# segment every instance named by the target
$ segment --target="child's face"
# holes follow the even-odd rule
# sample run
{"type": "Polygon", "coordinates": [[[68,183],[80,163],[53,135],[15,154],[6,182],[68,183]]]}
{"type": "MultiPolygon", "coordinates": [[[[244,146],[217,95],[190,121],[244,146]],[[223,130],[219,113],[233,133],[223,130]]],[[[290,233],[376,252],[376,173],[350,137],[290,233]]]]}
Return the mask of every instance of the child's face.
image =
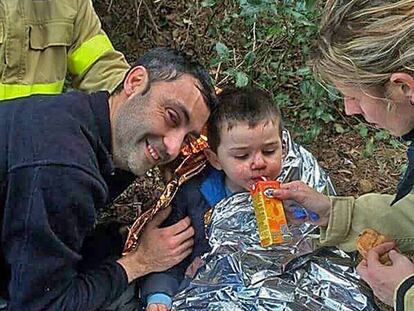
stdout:
{"type": "Polygon", "coordinates": [[[274,180],[279,174],[281,169],[282,155],[282,144],[280,136],[278,121],[265,120],[260,122],[253,128],[250,129],[247,122],[240,122],[233,126],[231,130],[227,130],[227,124],[224,124],[221,129],[220,144],[217,149],[217,154],[213,153],[209,156],[210,161],[215,168],[224,170],[226,177],[226,185],[234,192],[249,190],[252,185],[263,177],[274,180]]]}

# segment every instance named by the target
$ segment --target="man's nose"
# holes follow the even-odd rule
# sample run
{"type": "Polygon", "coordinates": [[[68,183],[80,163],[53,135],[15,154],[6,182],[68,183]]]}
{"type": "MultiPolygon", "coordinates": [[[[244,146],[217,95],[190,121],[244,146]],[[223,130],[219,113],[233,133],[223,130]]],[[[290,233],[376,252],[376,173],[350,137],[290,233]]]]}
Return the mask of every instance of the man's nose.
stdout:
{"type": "Polygon", "coordinates": [[[174,131],[165,136],[163,140],[164,144],[166,148],[166,152],[172,160],[176,158],[179,154],[183,144],[186,135],[187,134],[181,131],[174,131]]]}
{"type": "Polygon", "coordinates": [[[345,96],[344,101],[345,111],[346,115],[351,115],[360,114],[362,113],[359,102],[358,102],[354,99],[350,99],[346,97],[345,96]]]}
{"type": "Polygon", "coordinates": [[[266,167],[266,163],[264,158],[261,152],[257,152],[253,157],[251,167],[254,170],[263,169],[266,167]]]}

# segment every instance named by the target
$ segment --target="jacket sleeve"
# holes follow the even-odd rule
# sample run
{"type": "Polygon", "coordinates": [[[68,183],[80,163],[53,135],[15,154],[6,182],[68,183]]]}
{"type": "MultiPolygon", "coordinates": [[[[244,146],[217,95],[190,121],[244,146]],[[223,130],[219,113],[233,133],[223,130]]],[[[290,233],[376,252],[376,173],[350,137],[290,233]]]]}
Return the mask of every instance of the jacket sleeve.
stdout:
{"type": "Polygon", "coordinates": [[[122,82],[125,75],[129,68],[129,66],[125,59],[124,55],[114,49],[107,35],[101,28],[101,24],[97,15],[93,8],[91,0],[76,0],[78,3],[78,13],[74,22],[73,42],[68,52],[68,70],[74,78],[73,85],[79,90],[91,92],[95,91],[106,90],[112,93],[118,85],[122,82]]]}
{"type": "MultiPolygon", "coordinates": [[[[190,255],[187,258],[175,266],[163,272],[153,273],[150,274],[143,279],[141,290],[142,296],[146,302],[147,296],[157,293],[162,293],[172,297],[177,293],[181,282],[184,278],[185,271],[190,263],[190,255]]],[[[187,201],[183,190],[184,186],[177,194],[172,203],[172,212],[162,225],[164,227],[171,225],[177,222],[187,216],[187,201]]]]}
{"type": "Polygon", "coordinates": [[[397,311],[407,311],[414,310],[414,275],[410,275],[410,276],[403,280],[399,285],[395,293],[394,298],[394,310],[397,311]]]}
{"type": "Polygon", "coordinates": [[[372,228],[384,234],[391,236],[397,243],[401,251],[414,250],[414,232],[411,227],[414,222],[414,195],[410,194],[392,206],[390,204],[395,196],[383,194],[366,194],[356,199],[352,197],[330,197],[331,203],[331,213],[327,228],[321,229],[321,238],[320,240],[323,245],[335,245],[347,251],[351,251],[356,249],[355,241],[361,231],[367,228],[372,228]]]}
{"type": "Polygon", "coordinates": [[[25,310],[29,311],[42,310],[72,310],[101,310],[117,298],[127,287],[127,276],[122,267],[115,261],[102,262],[93,269],[80,272],[78,268],[82,260],[80,250],[85,236],[94,226],[96,218],[95,208],[103,205],[106,199],[106,186],[102,181],[85,170],[67,165],[46,165],[35,167],[21,167],[10,172],[8,176],[8,189],[2,238],[4,254],[11,269],[11,279],[9,285],[10,303],[8,311],[25,310]]]}

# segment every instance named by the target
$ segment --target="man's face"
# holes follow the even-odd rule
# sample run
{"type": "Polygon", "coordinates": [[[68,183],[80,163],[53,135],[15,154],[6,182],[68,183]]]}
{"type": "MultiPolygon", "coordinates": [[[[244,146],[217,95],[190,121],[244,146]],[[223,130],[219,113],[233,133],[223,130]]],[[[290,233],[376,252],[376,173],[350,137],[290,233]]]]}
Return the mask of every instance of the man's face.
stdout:
{"type": "Polygon", "coordinates": [[[216,155],[219,165],[217,168],[222,169],[226,175],[226,185],[234,192],[249,190],[252,185],[264,177],[270,180],[274,180],[280,173],[282,160],[282,143],[281,141],[278,121],[266,120],[258,123],[255,127],[250,128],[247,122],[238,122],[229,131],[226,123],[221,127],[220,140],[216,155]]]}
{"type": "Polygon", "coordinates": [[[137,175],[141,175],[154,166],[172,161],[177,157],[184,141],[190,135],[198,135],[209,116],[209,110],[197,86],[197,80],[189,75],[185,75],[171,82],[161,81],[152,83],[149,91],[144,95],[139,94],[135,95],[120,106],[114,115],[113,152],[114,162],[116,166],[130,171],[137,175]]]}

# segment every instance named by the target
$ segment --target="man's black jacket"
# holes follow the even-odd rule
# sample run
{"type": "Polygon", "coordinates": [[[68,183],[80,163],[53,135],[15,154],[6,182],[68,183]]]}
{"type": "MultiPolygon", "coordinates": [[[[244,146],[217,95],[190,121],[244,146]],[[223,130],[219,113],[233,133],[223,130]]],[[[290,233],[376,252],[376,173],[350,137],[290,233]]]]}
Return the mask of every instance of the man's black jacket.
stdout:
{"type": "Polygon", "coordinates": [[[9,310],[101,310],[119,296],[127,288],[127,277],[122,267],[113,260],[104,261],[92,269],[81,270],[83,259],[80,251],[85,238],[95,226],[97,209],[106,205],[108,198],[108,180],[114,171],[110,153],[111,148],[108,97],[108,93],[98,93],[90,95],[72,92],[56,96],[34,96],[0,103],[0,214],[2,219],[0,264],[5,258],[10,275],[9,282],[3,268],[1,281],[8,281],[9,310]]]}

